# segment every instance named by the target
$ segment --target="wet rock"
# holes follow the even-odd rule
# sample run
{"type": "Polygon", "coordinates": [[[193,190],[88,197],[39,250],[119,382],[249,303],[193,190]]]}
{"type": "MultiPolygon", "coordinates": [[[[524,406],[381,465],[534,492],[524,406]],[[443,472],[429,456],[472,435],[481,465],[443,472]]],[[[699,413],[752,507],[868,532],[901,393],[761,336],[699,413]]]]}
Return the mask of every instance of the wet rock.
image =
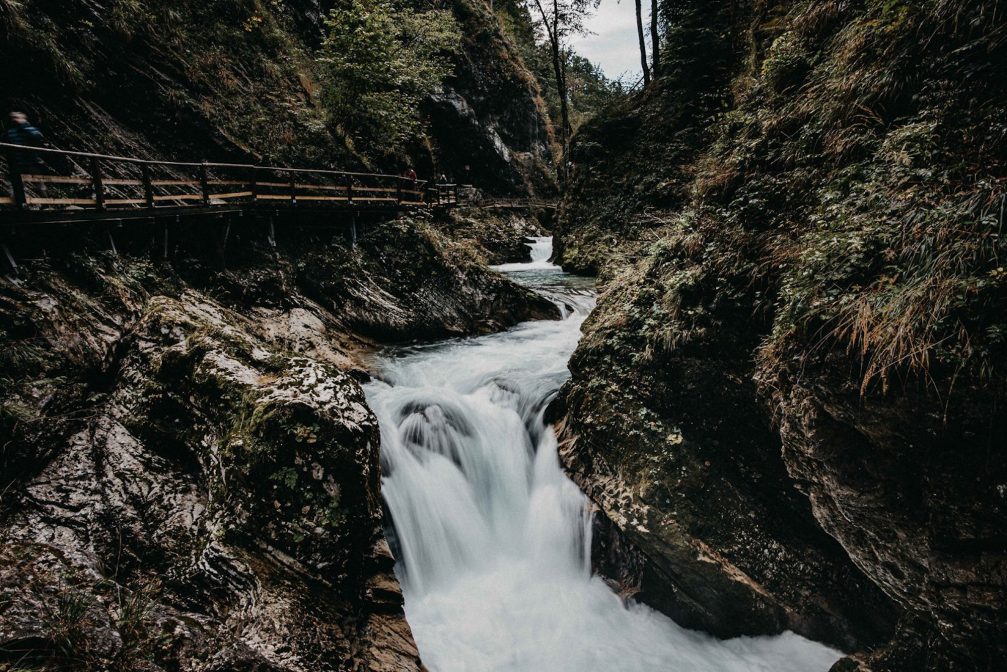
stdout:
{"type": "Polygon", "coordinates": [[[278,251],[236,246],[229,270],[214,268],[192,250],[174,265],[155,265],[141,257],[81,254],[24,265],[21,281],[0,280],[0,320],[7,354],[0,399],[5,434],[0,533],[0,664],[22,660],[48,668],[164,670],[421,670],[382,526],[378,430],[359,385],[359,353],[368,343],[355,329],[366,314],[375,333],[457,333],[493,328],[531,315],[526,293],[467,257],[453,265],[454,244],[409,222],[365,232],[357,248],[329,237],[326,244],[293,241],[278,251]],[[441,306],[423,302],[426,297],[448,297],[441,306]],[[359,276],[338,275],[351,267],[359,276]]]}
{"type": "MultiPolygon", "coordinates": [[[[409,637],[400,606],[385,615],[386,628],[365,636],[353,622],[367,617],[363,606],[372,565],[364,560],[380,536],[377,428],[357,384],[333,366],[268,350],[268,345],[234,327],[241,322],[224,307],[189,293],[183,299],[154,298],[132,330],[130,347],[121,359],[112,388],[79,434],[24,488],[18,505],[0,534],[7,545],[60,556],[71,572],[91,578],[88,585],[77,580],[74,590],[105,609],[105,620],[79,615],[73,654],[122,665],[132,656],[187,669],[206,659],[213,670],[265,665],[267,669],[346,669],[363,645],[382,646],[366,637],[409,637]],[[160,577],[155,591],[132,597],[146,576],[160,577]],[[135,650],[113,643],[140,632],[135,650]],[[130,608],[137,623],[125,623],[119,611],[130,608]],[[169,651],[160,647],[162,635],[170,644],[169,651]]],[[[39,641],[41,634],[12,623],[5,642],[39,641]]],[[[14,616],[35,607],[20,594],[7,595],[14,616]]],[[[53,593],[51,609],[60,609],[59,576],[55,571],[45,589],[53,593]]],[[[56,658],[35,648],[32,655],[56,658]]]]}
{"type": "Polygon", "coordinates": [[[447,224],[452,239],[470,248],[490,265],[531,261],[529,242],[534,237],[547,235],[552,209],[504,205],[490,206],[460,208],[451,214],[447,224]]]}
{"type": "Polygon", "coordinates": [[[571,363],[573,378],[562,398],[566,462],[615,527],[602,538],[620,537],[607,570],[676,618],[722,635],[741,627],[768,631],[783,625],[855,652],[836,669],[920,671],[993,670],[1003,666],[1005,638],[1003,400],[1004,324],[1003,245],[975,246],[975,240],[999,240],[1000,210],[1001,150],[979,139],[1002,136],[1004,51],[997,46],[1002,22],[987,20],[990,3],[959,5],[953,22],[937,7],[886,8],[870,3],[705,3],[686,0],[668,5],[669,46],[662,75],[636,100],[581,127],[572,149],[574,171],[556,232],[563,265],[600,273],[599,306],[571,363]],[[850,113],[849,85],[878,102],[875,120],[859,124],[850,113]],[[991,203],[987,220],[976,214],[976,203],[991,203]],[[978,99],[989,101],[989,112],[971,113],[978,99]]]}
{"type": "Polygon", "coordinates": [[[961,389],[957,398],[945,401],[912,386],[898,394],[862,398],[835,372],[822,372],[814,384],[806,369],[800,383],[790,374],[780,376],[771,401],[782,409],[781,433],[787,466],[808,494],[817,519],[837,539],[866,574],[908,611],[893,642],[866,661],[871,670],[912,663],[923,669],[975,670],[977,654],[990,661],[1007,657],[1003,596],[1007,564],[1000,544],[1004,496],[998,484],[1007,481],[1007,460],[984,449],[975,429],[1003,433],[1003,418],[994,408],[995,401],[981,391],[961,389]],[[915,643],[922,639],[931,641],[925,652],[915,643]]]}
{"type": "MultiPolygon", "coordinates": [[[[886,637],[896,617],[883,594],[850,562],[840,546],[819,528],[804,497],[794,488],[780,454],[780,444],[764,414],[751,379],[754,367],[745,350],[756,341],[745,320],[728,305],[717,306],[717,326],[708,325],[709,308],[694,323],[668,324],[656,319],[655,297],[675,290],[656,277],[649,261],[609,283],[570,363],[572,378],[563,389],[556,414],[561,416],[561,455],[568,471],[610,521],[622,550],[606,570],[637,598],[673,616],[680,623],[725,637],[775,633],[788,629],[848,650],[886,637]],[[661,349],[648,324],[676,330],[686,345],[670,353],[661,349]]],[[[698,281],[689,297],[711,298],[698,281]]]]}
{"type": "Polygon", "coordinates": [[[473,184],[491,194],[547,195],[556,193],[552,154],[552,130],[539,83],[522,60],[518,49],[506,35],[490,6],[474,0],[453,0],[447,4],[452,9],[463,35],[463,49],[456,59],[456,70],[443,89],[426,100],[423,109],[434,138],[438,169],[462,184],[473,184]]]}

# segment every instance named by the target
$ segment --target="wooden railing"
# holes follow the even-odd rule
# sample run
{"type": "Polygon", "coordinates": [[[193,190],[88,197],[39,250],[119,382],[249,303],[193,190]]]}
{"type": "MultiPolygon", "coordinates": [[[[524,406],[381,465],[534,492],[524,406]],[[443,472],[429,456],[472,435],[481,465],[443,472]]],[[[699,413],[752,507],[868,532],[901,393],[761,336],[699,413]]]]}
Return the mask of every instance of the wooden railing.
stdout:
{"type": "Polygon", "coordinates": [[[458,204],[458,185],[432,183],[394,175],[224,163],[155,161],[135,158],[0,143],[0,150],[6,157],[10,194],[0,194],[0,214],[39,209],[98,213],[113,218],[118,214],[144,212],[154,215],[163,210],[216,208],[222,206],[301,206],[363,209],[452,207],[458,204]]]}

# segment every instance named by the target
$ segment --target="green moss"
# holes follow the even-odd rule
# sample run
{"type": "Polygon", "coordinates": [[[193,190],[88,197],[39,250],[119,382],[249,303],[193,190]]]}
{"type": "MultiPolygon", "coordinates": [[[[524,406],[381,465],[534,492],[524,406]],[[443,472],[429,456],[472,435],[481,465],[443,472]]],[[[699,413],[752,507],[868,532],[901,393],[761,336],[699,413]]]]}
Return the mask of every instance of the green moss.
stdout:
{"type": "Polygon", "coordinates": [[[771,46],[768,53],[762,63],[761,72],[762,81],[773,91],[779,93],[801,84],[805,75],[809,72],[808,51],[801,45],[801,37],[793,32],[787,32],[776,39],[771,46]]]}
{"type": "MultiPolygon", "coordinates": [[[[987,58],[964,47],[957,51],[918,41],[919,34],[938,35],[949,44],[991,44],[993,27],[981,25],[981,7],[970,9],[978,24],[950,14],[946,4],[881,1],[846,10],[835,3],[800,2],[755,16],[755,25],[745,27],[756,62],[732,83],[735,96],[713,126],[693,116],[682,77],[691,72],[690,54],[669,53],[671,74],[633,109],[598,122],[581,140],[582,163],[592,166],[575,180],[564,216],[563,259],[576,268],[635,267],[628,277],[608,276],[636,329],[649,340],[636,351],[640,364],[716,327],[716,312],[733,302],[750,302],[759,324],[772,324],[761,359],[766,370],[779,369],[782,361],[840,353],[858,359],[863,385],[886,380],[897,372],[950,379],[956,370],[989,373],[1002,368],[1003,280],[996,271],[1005,252],[1001,228],[1000,143],[976,139],[1005,137],[1007,112],[997,95],[978,86],[976,74],[1007,65],[1001,54],[987,58]],[[653,297],[632,286],[634,282],[661,289],[653,297]],[[958,77],[934,77],[936,71],[960,73],[958,77]],[[609,175],[629,175],[626,181],[610,180],[609,175]],[[658,166],[641,174],[636,165],[658,166]]],[[[673,30],[691,30],[688,9],[676,10],[673,30]]],[[[728,87],[716,82],[700,96],[713,101],[728,87]]],[[[708,39],[709,17],[691,39],[708,39]]]]}

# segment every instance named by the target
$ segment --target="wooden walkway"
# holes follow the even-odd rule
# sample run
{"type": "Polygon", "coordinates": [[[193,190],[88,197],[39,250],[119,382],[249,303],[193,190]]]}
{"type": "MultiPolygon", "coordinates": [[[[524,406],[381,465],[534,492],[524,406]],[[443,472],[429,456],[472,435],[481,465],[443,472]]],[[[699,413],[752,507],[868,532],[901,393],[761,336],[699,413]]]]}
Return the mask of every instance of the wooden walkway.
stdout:
{"type": "Polygon", "coordinates": [[[175,216],[233,213],[262,209],[267,210],[292,209],[319,211],[397,211],[456,207],[459,189],[453,184],[435,184],[393,175],[223,163],[154,161],[137,158],[29,147],[0,143],[0,151],[5,157],[10,190],[0,194],[0,224],[45,223],[70,223],[80,221],[118,221],[175,216]]]}

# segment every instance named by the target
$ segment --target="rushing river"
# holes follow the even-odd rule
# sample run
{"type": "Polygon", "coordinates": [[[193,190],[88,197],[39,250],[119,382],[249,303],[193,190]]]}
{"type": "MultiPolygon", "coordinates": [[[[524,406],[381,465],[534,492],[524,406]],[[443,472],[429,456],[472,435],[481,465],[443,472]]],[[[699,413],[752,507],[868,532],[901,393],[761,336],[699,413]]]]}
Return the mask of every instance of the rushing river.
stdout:
{"type": "Polygon", "coordinates": [[[788,632],[782,636],[720,640],[681,627],[646,606],[621,601],[590,569],[590,522],[586,498],[561,470],[554,433],[542,422],[545,408],[569,374],[566,365],[594,302],[591,284],[550,264],[551,240],[543,237],[532,245],[533,262],[498,267],[562,305],[564,320],[529,322],[499,334],[398,350],[380,361],[379,380],[368,385],[367,396],[381,423],[384,497],[391,515],[408,618],[425,664],[433,672],[826,672],[841,654],[788,632]]]}

